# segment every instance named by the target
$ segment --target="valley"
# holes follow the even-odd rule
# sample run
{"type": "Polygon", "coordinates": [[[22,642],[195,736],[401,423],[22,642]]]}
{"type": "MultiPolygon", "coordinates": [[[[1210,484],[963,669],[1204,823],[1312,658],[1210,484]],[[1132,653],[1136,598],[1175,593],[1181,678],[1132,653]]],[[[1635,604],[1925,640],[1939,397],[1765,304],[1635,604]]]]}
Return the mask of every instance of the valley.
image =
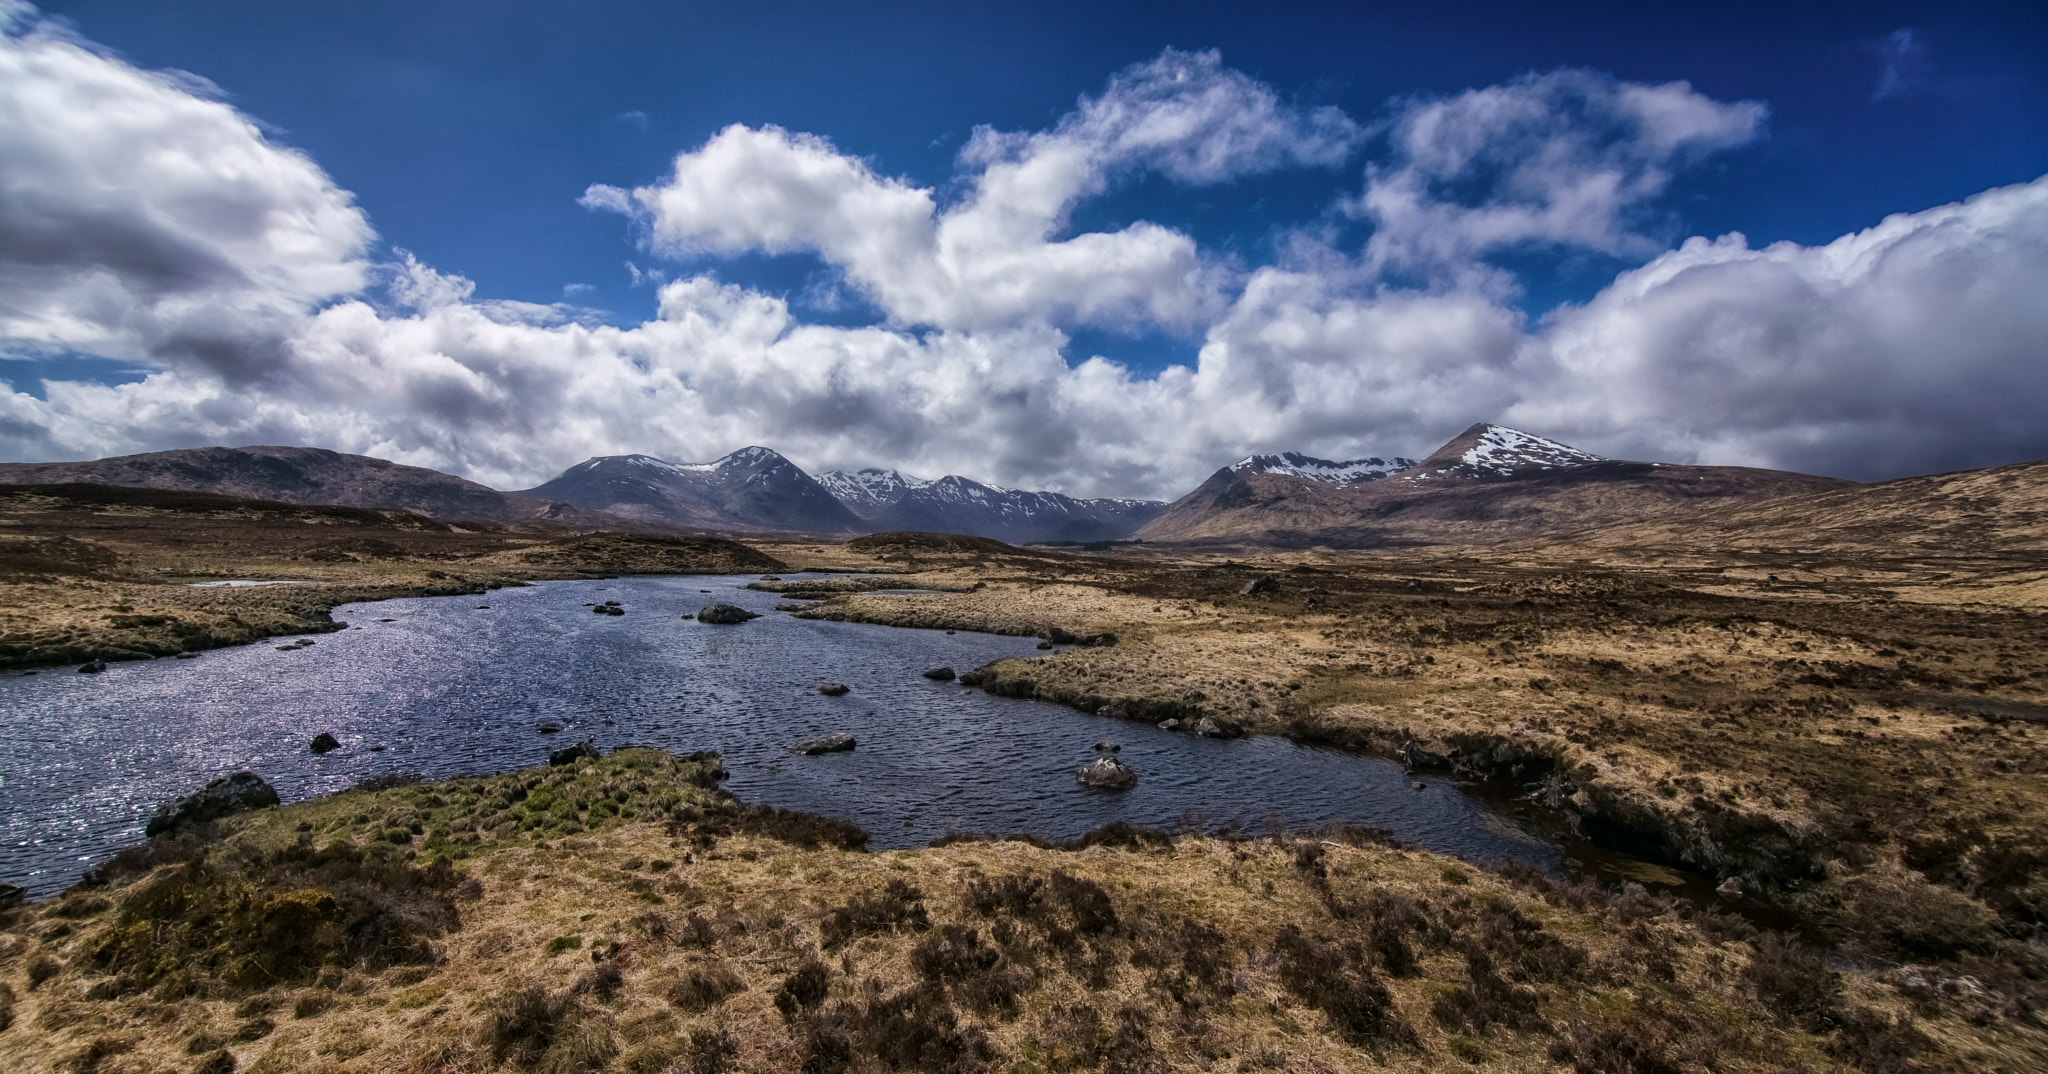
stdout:
{"type": "Polygon", "coordinates": [[[726,1056],[708,1069],[1425,1069],[2029,1071],[2048,1063],[2048,657],[2048,549],[2041,463],[1859,486],[1810,477],[1570,458],[1542,446],[1507,458],[1483,427],[1459,451],[1383,473],[1366,464],[1250,466],[1154,519],[1203,531],[1079,552],[937,533],[706,535],[585,531],[553,521],[454,523],[399,509],[312,506],[100,485],[0,486],[0,660],[41,673],[329,630],[335,605],[613,575],[742,574],[795,618],[1044,638],[1033,654],[957,669],[970,691],[1065,705],[1116,733],[1270,737],[1404,762],[1416,782],[1503,785],[1551,822],[1669,868],[1617,886],[1394,845],[1374,831],[1116,826],[1067,843],[1033,834],[876,854],[843,822],[741,805],[679,755],[627,750],[585,765],[355,790],[250,814],[137,851],[74,891],[7,912],[0,964],[12,997],[0,1055],[52,1049],[86,1063],[270,1070],[659,1068],[681,1054],[726,1056]],[[321,922],[404,921],[411,948],[255,947],[231,937],[233,915],[306,890],[333,893],[321,922]],[[176,983],[119,939],[134,927],[181,929],[208,970],[176,983]],[[1216,495],[1237,484],[1285,495],[1263,506],[1216,495]],[[280,581],[290,585],[194,588],[202,580],[280,581]],[[1197,934],[1214,967],[1170,941],[1197,934]]]}

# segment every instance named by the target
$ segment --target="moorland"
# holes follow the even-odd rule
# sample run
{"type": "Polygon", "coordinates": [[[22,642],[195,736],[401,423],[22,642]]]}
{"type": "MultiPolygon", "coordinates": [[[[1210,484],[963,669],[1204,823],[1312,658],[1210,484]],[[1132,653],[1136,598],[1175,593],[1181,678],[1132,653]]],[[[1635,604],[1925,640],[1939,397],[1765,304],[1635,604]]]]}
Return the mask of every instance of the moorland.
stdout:
{"type": "Polygon", "coordinates": [[[0,489],[0,661],[43,673],[334,628],[326,611],[339,603],[615,573],[763,573],[809,617],[1045,637],[1045,655],[971,670],[976,688],[1212,735],[1276,734],[1514,786],[1588,835],[1706,876],[1723,894],[1690,897],[1456,860],[1393,844],[1369,827],[1255,834],[1109,828],[1067,843],[1007,832],[875,855],[850,825],[736,802],[718,790],[717,758],[627,750],[597,760],[433,783],[393,781],[198,825],[121,854],[60,896],[7,910],[0,946],[0,1059],[16,1070],[1355,1070],[2037,1070],[2048,1064],[2047,577],[2036,466],[1711,509],[1678,523],[1611,526],[1524,542],[1366,549],[1189,543],[1075,552],[929,534],[731,540],[443,523],[405,512],[313,507],[94,485],[0,489]],[[878,593],[804,569],[885,574],[929,593],[878,593]],[[189,582],[226,578],[301,582],[287,587],[195,588],[189,582]]]}

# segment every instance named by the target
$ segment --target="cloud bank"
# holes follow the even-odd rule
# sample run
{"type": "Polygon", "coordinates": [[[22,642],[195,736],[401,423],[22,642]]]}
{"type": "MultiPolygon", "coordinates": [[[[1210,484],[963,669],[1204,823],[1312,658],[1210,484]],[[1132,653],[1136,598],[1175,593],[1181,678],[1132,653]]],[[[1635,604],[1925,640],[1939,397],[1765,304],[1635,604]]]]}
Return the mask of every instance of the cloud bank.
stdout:
{"type": "Polygon", "coordinates": [[[1372,129],[1333,109],[1301,107],[1207,52],[1169,52],[1120,72],[1045,131],[976,130],[943,187],[883,174],[818,134],[733,125],[677,156],[667,176],[637,189],[591,186],[583,204],[628,217],[651,255],[672,261],[651,320],[613,326],[572,307],[488,301],[467,281],[400,254],[374,265],[376,236],[346,190],[189,75],[142,71],[15,8],[0,51],[0,352],[17,356],[80,353],[140,362],[153,371],[137,384],[46,383],[43,396],[0,392],[0,458],[75,458],[214,443],[309,443],[441,468],[503,487],[527,487],[590,455],[639,451],[692,460],[762,442],[811,467],[878,464],[1093,495],[1174,495],[1245,452],[1291,449],[1342,457],[1423,451],[1475,419],[1505,419],[1610,455],[1779,466],[1868,478],[2048,455],[2048,298],[2036,284],[2048,276],[2048,178],[1899,217],[1818,247],[1675,236],[1660,200],[1682,170],[1762,136],[1762,104],[1714,101],[1681,82],[1649,85],[1561,70],[1445,97],[1402,100],[1372,129]],[[1075,207],[1146,175],[1191,188],[1302,167],[1355,169],[1355,192],[1332,209],[1372,229],[1349,247],[1306,225],[1267,264],[1243,265],[1160,223],[1076,232],[1075,207]],[[784,299],[719,280],[721,256],[815,254],[881,314],[869,327],[807,324],[784,299]],[[1511,305],[1515,280],[1489,258],[1529,248],[1593,251],[1639,263],[1590,301],[1531,323],[1511,305]],[[1197,361],[1143,377],[1107,357],[1071,353],[1070,334],[1092,328],[1183,333],[1201,340],[1197,361]]]}

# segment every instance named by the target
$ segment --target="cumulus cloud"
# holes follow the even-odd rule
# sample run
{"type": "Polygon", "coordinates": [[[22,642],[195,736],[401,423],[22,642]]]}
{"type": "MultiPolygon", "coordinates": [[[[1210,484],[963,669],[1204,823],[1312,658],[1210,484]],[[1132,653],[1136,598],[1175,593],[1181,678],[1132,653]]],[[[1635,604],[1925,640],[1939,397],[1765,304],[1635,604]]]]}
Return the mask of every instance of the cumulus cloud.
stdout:
{"type": "Polygon", "coordinates": [[[1511,419],[1566,430],[1633,457],[1683,457],[1873,478],[2048,456],[2048,431],[2038,419],[2048,395],[2048,259],[2048,177],[1983,193],[1963,202],[1888,218],[1876,226],[1812,248],[1783,242],[1752,250],[1742,235],[1694,239],[1621,277],[1586,306],[1560,312],[1535,344],[1555,366],[1538,383],[1548,388],[1507,411],[1511,419]]]}
{"type": "Polygon", "coordinates": [[[1768,110],[1759,102],[1720,103],[1680,81],[1654,85],[1627,83],[1597,72],[1570,69],[1525,76],[1509,83],[1411,103],[1396,118],[1392,135],[1395,161],[1369,166],[1366,188],[1348,208],[1376,227],[1365,253],[1376,268],[1470,281],[1487,254],[1520,246],[1568,246],[1624,257],[1648,256],[1662,249],[1645,211],[1667,188],[1677,170],[1709,153],[1744,144],[1759,135],[1768,110]]]}
{"type": "Polygon", "coordinates": [[[359,291],[367,280],[363,252],[374,236],[352,198],[305,156],[275,144],[199,79],[175,73],[145,72],[31,18],[27,8],[12,5],[13,32],[0,37],[0,158],[8,162],[0,191],[0,336],[11,350],[72,350],[120,358],[189,361],[246,374],[319,302],[359,291]]]}
{"type": "Polygon", "coordinates": [[[1189,236],[1150,222],[1057,240],[1076,204],[1131,172],[1154,171],[1182,184],[1210,184],[1284,167],[1335,166],[1348,158],[1364,131],[1335,108],[1302,109],[1283,102],[1272,89],[1222,65],[1219,53],[1168,50],[1155,60],[1126,69],[1049,131],[1012,134],[979,127],[960,156],[971,177],[969,192],[955,204],[942,204],[934,190],[875,174],[866,163],[814,135],[733,125],[677,159],[665,182],[631,191],[598,184],[584,195],[585,206],[636,215],[648,229],[651,246],[666,255],[812,252],[834,266],[898,325],[982,331],[1022,323],[1187,330],[1212,318],[1224,305],[1225,273],[1202,256],[1189,236]]]}
{"type": "Polygon", "coordinates": [[[733,126],[678,157],[667,178],[636,190],[592,186],[584,203],[632,215],[662,258],[810,251],[887,316],[866,328],[808,324],[784,299],[725,282],[699,262],[671,271],[628,262],[633,281],[658,288],[654,318],[622,326],[571,305],[500,302],[406,254],[373,266],[368,222],[326,175],[192,80],[143,71],[1,7],[17,24],[0,42],[0,353],[76,352],[143,361],[154,371],[134,384],[47,383],[42,396],[0,391],[0,458],[73,458],[215,443],[310,443],[444,469],[508,488],[530,486],[589,455],[639,451],[689,461],[764,442],[811,468],[879,464],[1094,495],[1175,495],[1245,451],[1295,449],[1341,456],[1421,452],[1475,419],[1506,418],[1598,450],[1644,457],[1790,465],[1867,477],[2048,453],[2032,418],[2048,401],[2048,313],[2025,285],[2048,274],[2048,179],[1892,220],[1822,247],[1750,246],[1738,235],[1662,248],[1649,212],[1679,168],[1758,135],[1762,106],[1712,101],[1680,83],[1641,86],[1583,72],[1557,72],[1397,108],[1388,157],[1368,167],[1355,207],[1376,225],[1363,248],[1298,237],[1272,265],[1222,266],[1184,234],[1153,224],[1069,235],[1074,207],[1140,172],[1195,186],[1280,168],[1331,167],[1355,156],[1364,132],[1337,111],[1298,107],[1207,53],[1170,52],[1122,72],[1043,132],[977,131],[960,157],[960,183],[940,189],[885,175],[819,136],[733,126]],[[1647,259],[1590,302],[1529,325],[1483,266],[1488,253],[1534,242],[1647,259]],[[1143,377],[1107,357],[1072,354],[1069,332],[1097,325],[1178,327],[1201,339],[1197,362],[1143,377]]]}

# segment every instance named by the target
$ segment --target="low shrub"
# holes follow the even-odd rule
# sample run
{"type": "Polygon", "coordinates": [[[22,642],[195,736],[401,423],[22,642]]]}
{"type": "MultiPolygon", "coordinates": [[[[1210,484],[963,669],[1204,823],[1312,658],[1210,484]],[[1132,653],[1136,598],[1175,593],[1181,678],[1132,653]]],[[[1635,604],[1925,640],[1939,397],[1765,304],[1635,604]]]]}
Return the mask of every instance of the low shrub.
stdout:
{"type": "Polygon", "coordinates": [[[821,941],[826,949],[832,949],[860,936],[896,931],[907,927],[928,928],[930,924],[922,899],[922,892],[899,879],[891,879],[883,889],[856,896],[827,915],[820,923],[821,941]]]}
{"type": "Polygon", "coordinates": [[[722,1003],[730,996],[747,989],[745,982],[723,964],[690,968],[668,990],[667,997],[672,1004],[681,1009],[691,1012],[701,1011],[722,1003]]]}

